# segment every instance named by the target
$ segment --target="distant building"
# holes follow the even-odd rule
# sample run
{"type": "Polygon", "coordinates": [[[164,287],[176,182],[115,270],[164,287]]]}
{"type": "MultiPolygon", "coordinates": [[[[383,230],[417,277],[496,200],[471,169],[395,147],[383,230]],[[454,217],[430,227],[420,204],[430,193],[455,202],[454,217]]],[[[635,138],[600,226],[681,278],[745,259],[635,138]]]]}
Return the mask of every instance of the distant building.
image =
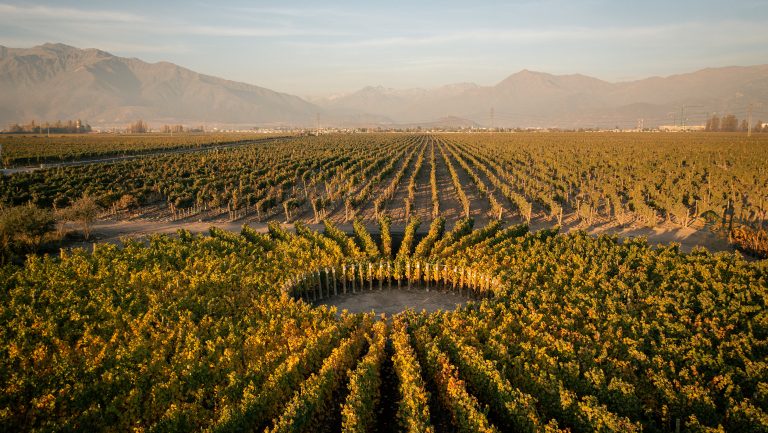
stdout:
{"type": "Polygon", "coordinates": [[[658,127],[659,130],[667,132],[684,132],[701,131],[705,131],[705,125],[683,125],[685,126],[677,125],[662,125],[658,127]]]}

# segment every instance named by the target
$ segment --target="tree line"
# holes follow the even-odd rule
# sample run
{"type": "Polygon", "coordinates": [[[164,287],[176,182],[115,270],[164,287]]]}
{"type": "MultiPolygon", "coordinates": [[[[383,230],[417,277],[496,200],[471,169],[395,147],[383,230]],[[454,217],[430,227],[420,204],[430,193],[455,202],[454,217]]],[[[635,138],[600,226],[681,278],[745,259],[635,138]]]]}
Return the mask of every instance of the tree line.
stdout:
{"type": "MultiPolygon", "coordinates": [[[[748,132],[750,128],[749,120],[745,119],[739,120],[734,114],[728,114],[722,117],[714,115],[707,119],[705,127],[705,131],[710,132],[748,132]]],[[[763,123],[763,120],[758,120],[755,124],[751,126],[752,132],[757,133],[764,132],[768,132],[768,123],[763,123]]]]}
{"type": "Polygon", "coordinates": [[[9,126],[4,132],[14,134],[30,134],[53,133],[59,134],[70,133],[84,133],[91,132],[92,128],[89,124],[78,119],[79,120],[69,120],[65,122],[58,120],[53,123],[48,122],[40,123],[36,123],[34,120],[26,124],[22,125],[15,123],[9,126]]]}

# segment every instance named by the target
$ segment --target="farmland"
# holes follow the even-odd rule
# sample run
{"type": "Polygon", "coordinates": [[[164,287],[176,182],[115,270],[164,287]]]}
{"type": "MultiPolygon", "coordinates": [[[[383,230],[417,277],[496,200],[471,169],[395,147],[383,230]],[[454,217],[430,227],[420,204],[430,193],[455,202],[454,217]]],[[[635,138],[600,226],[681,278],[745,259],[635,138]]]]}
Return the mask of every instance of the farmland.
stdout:
{"type": "Polygon", "coordinates": [[[249,142],[257,138],[264,138],[264,133],[256,137],[252,134],[198,134],[183,133],[175,135],[159,134],[141,134],[129,135],[123,134],[118,137],[108,134],[86,135],[0,135],[0,145],[3,149],[2,162],[3,166],[10,167],[48,163],[52,164],[85,159],[94,159],[124,155],[133,155],[178,149],[188,149],[249,142]]]}
{"type": "MultiPolygon", "coordinates": [[[[150,154],[130,160],[43,169],[0,177],[0,201],[6,206],[63,210],[87,195],[97,201],[104,224],[135,223],[181,229],[191,223],[211,226],[206,233],[157,234],[18,258],[0,268],[0,378],[0,426],[6,431],[417,432],[625,432],[720,431],[759,432],[768,430],[768,260],[758,260],[768,212],[768,137],[725,134],[589,134],[585,133],[445,134],[380,133],[282,137],[216,149],[204,140],[195,152],[150,154]],[[713,252],[697,247],[685,252],[676,244],[653,246],[646,239],[586,234],[599,227],[652,228],[674,226],[717,236],[748,253],[713,252]],[[415,310],[374,300],[422,299],[415,310]],[[332,305],[353,305],[356,298],[361,312],[340,311],[332,305]]],[[[89,154],[100,145],[91,142],[82,151],[89,154]]],[[[58,159],[64,147],[49,154],[58,159]]]]}
{"type": "Polygon", "coordinates": [[[348,237],[330,222],[322,233],[297,223],[295,235],[272,223],[266,235],[245,227],[240,234],[214,229],[207,235],[152,236],[147,242],[128,241],[121,247],[103,243],[90,252],[79,249],[54,257],[29,259],[22,267],[5,267],[0,305],[3,387],[0,422],[7,430],[182,431],[356,431],[616,431],[709,431],[720,426],[729,431],[764,431],[766,427],[767,262],[747,262],[734,254],[680,253],[676,247],[652,248],[641,240],[621,242],[615,237],[593,237],[580,233],[561,235],[549,229],[530,234],[524,225],[504,228],[497,222],[475,229],[464,219],[457,228],[426,237],[419,241],[405,239],[395,255],[385,238],[375,245],[363,229],[348,237]],[[389,293],[431,285],[433,290],[468,297],[465,308],[426,314],[408,312],[376,322],[371,314],[341,314],[309,300],[344,292],[389,293]]]}
{"type": "MultiPolygon", "coordinates": [[[[152,218],[156,220],[264,223],[269,221],[318,223],[325,219],[346,225],[356,218],[370,224],[387,214],[396,227],[403,227],[412,215],[426,223],[441,215],[451,222],[469,216],[482,223],[497,219],[510,223],[524,222],[534,227],[565,226],[585,228],[607,225],[653,227],[664,223],[684,227],[765,227],[768,209],[768,139],[759,134],[751,138],[725,134],[527,134],[450,134],[438,135],[372,134],[290,137],[229,148],[205,150],[204,140],[195,138],[200,152],[155,155],[122,162],[58,168],[0,178],[0,200],[8,206],[31,202],[38,206],[63,208],[84,193],[92,195],[111,218],[152,218]],[[123,196],[134,197],[139,209],[119,209],[116,205],[123,196]]],[[[93,155],[102,145],[92,142],[80,152],[93,155]]],[[[66,146],[57,148],[61,155],[67,154],[66,146]]],[[[227,141],[215,135],[212,142],[227,141]]]]}

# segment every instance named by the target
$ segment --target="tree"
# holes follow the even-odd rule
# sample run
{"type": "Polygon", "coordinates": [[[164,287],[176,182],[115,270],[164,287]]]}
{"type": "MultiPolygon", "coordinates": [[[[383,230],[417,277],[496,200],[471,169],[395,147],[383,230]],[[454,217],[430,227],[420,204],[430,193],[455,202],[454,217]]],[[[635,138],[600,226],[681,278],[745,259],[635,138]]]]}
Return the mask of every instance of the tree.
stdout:
{"type": "Polygon", "coordinates": [[[128,194],[123,194],[116,204],[116,208],[122,210],[129,210],[138,207],[139,203],[135,196],[128,194]]]}
{"type": "Polygon", "coordinates": [[[51,211],[39,208],[31,204],[2,209],[0,211],[0,242],[2,261],[15,253],[36,251],[43,242],[46,235],[54,230],[55,219],[51,211]]]}
{"type": "Polygon", "coordinates": [[[737,131],[738,125],[738,120],[734,114],[729,114],[722,118],[720,130],[726,132],[733,132],[737,131]]]}
{"type": "Polygon", "coordinates": [[[73,203],[71,207],[66,210],[64,214],[67,220],[79,223],[82,227],[83,234],[86,240],[90,237],[92,226],[96,219],[100,210],[100,208],[92,196],[86,194],[73,203]]]}
{"type": "Polygon", "coordinates": [[[749,125],[747,120],[745,119],[743,119],[740,124],[739,129],[739,131],[743,132],[747,132],[749,129],[749,125]]]}
{"type": "Polygon", "coordinates": [[[762,120],[758,120],[754,125],[752,128],[752,132],[757,133],[763,132],[764,125],[763,124],[762,120]]]}
{"type": "Polygon", "coordinates": [[[706,125],[705,130],[711,132],[715,132],[720,130],[720,119],[717,115],[713,115],[712,117],[707,120],[707,124],[706,125]]]}
{"type": "Polygon", "coordinates": [[[130,125],[129,126],[129,132],[132,133],[144,133],[148,132],[148,128],[146,123],[142,120],[138,120],[130,125]]]}

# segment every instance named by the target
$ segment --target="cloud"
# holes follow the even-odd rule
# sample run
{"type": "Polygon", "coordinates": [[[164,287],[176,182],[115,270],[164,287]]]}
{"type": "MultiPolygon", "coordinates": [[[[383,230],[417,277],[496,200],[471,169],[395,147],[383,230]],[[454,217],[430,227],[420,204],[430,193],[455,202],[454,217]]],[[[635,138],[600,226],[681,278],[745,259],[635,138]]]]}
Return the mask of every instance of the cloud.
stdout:
{"type": "Polygon", "coordinates": [[[144,22],[145,18],[135,14],[119,11],[95,10],[55,7],[39,5],[31,6],[18,6],[4,3],[0,3],[0,17],[3,17],[5,21],[20,19],[42,20],[57,19],[64,19],[72,21],[118,22],[133,23],[144,22]]]}
{"type": "Polygon", "coordinates": [[[274,7],[234,7],[227,9],[240,13],[251,13],[261,15],[267,15],[288,17],[297,18],[317,18],[318,16],[346,18],[359,17],[363,17],[368,15],[362,13],[353,11],[348,9],[324,8],[296,8],[274,7]]]}
{"type": "Polygon", "coordinates": [[[127,29],[132,32],[139,30],[144,34],[169,35],[186,35],[232,37],[260,37],[325,36],[342,36],[346,34],[338,31],[314,29],[306,26],[239,26],[204,25],[166,18],[162,20],[125,12],[104,10],[98,11],[82,9],[44,6],[17,6],[0,2],[0,23],[4,22],[15,27],[20,27],[30,31],[38,28],[40,22],[51,23],[44,29],[66,28],[69,34],[82,34],[89,32],[103,32],[114,35],[118,29],[127,29]]]}
{"type": "Polygon", "coordinates": [[[335,31],[327,31],[311,29],[305,29],[289,27],[245,27],[211,26],[176,25],[171,25],[156,30],[160,33],[183,34],[191,35],[212,36],[237,37],[273,37],[296,36],[343,36],[347,34],[335,31]]]}
{"type": "Polygon", "coordinates": [[[762,24],[758,23],[729,21],[715,24],[702,22],[695,22],[655,26],[617,27],[564,27],[544,29],[477,29],[421,35],[412,35],[378,38],[364,38],[350,41],[296,42],[291,44],[309,47],[354,48],[397,47],[441,45],[462,42],[483,42],[488,43],[511,42],[555,42],[637,40],[662,40],[673,37],[681,37],[685,39],[716,34],[721,42],[731,43],[731,35],[739,38],[732,42],[745,41],[743,36],[748,28],[755,30],[748,39],[754,42],[763,41],[768,42],[768,34],[761,30],[762,24]]]}

